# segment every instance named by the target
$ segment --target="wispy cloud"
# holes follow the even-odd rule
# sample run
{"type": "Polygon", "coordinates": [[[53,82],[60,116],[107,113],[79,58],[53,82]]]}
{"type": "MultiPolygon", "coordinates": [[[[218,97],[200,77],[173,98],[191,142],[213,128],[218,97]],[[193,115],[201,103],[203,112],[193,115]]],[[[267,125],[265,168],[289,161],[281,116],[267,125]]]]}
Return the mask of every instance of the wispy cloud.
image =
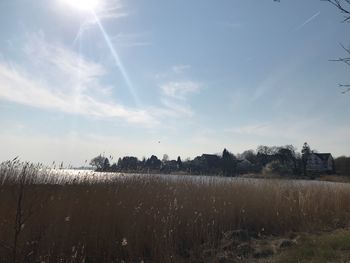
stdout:
{"type": "MultiPolygon", "coordinates": [[[[114,118],[145,127],[154,127],[159,124],[161,120],[170,116],[176,118],[193,116],[194,113],[187,100],[191,94],[200,92],[201,85],[192,81],[170,81],[161,85],[161,106],[157,107],[144,106],[143,108],[131,108],[111,99],[114,87],[103,83],[101,80],[109,73],[103,65],[89,60],[59,44],[46,42],[44,34],[28,35],[28,40],[20,52],[21,61],[0,59],[0,99],[46,110],[56,111],[101,119],[114,118]]],[[[177,70],[185,70],[186,66],[181,66],[177,70]]]]}
{"type": "Polygon", "coordinates": [[[281,61],[278,67],[273,68],[273,70],[258,84],[249,100],[254,103],[259,100],[267,97],[271,98],[276,96],[276,92],[286,88],[286,84],[290,78],[295,72],[305,61],[305,57],[301,59],[300,57],[293,55],[295,54],[291,54],[287,57],[288,61],[288,64],[285,63],[285,59],[281,61]]]}
{"type": "Polygon", "coordinates": [[[81,24],[73,43],[74,45],[83,35],[83,34],[91,28],[96,26],[99,22],[100,21],[118,19],[124,18],[129,16],[131,14],[130,13],[126,11],[120,0],[111,0],[107,1],[105,0],[101,0],[97,8],[91,14],[91,15],[86,17],[85,19],[81,24]]]}
{"type": "Polygon", "coordinates": [[[320,11],[316,13],[309,18],[300,25],[294,29],[294,32],[296,32],[303,28],[305,26],[312,21],[322,13],[320,11]]]}
{"type": "Polygon", "coordinates": [[[152,45],[152,41],[149,41],[150,36],[150,32],[141,32],[137,33],[120,33],[117,35],[112,37],[111,40],[116,46],[125,47],[137,47],[148,46],[152,45]]]}
{"type": "Polygon", "coordinates": [[[29,37],[27,45],[23,48],[23,60],[19,62],[9,61],[0,61],[0,99],[48,110],[56,110],[71,114],[76,114],[100,118],[118,118],[130,123],[149,125],[156,123],[156,121],[146,110],[132,109],[110,100],[107,96],[103,96],[100,90],[108,90],[110,87],[101,84],[100,79],[105,75],[107,71],[102,65],[95,63],[83,58],[71,51],[58,44],[51,44],[45,41],[43,37],[35,36],[29,37]]]}
{"type": "Polygon", "coordinates": [[[191,81],[186,81],[182,82],[169,82],[162,85],[161,84],[161,89],[164,95],[165,95],[172,98],[182,100],[186,100],[188,96],[189,95],[193,93],[197,93],[199,92],[201,87],[198,83],[191,81]]]}
{"type": "MultiPolygon", "coordinates": [[[[302,145],[300,144],[309,139],[315,140],[323,136],[322,134],[332,134],[335,132],[327,126],[327,120],[322,118],[302,118],[299,116],[290,116],[283,119],[278,119],[272,120],[268,122],[254,122],[247,124],[224,129],[222,130],[226,133],[252,137],[255,138],[262,138],[267,141],[282,141],[285,143],[292,143],[298,145],[302,145]],[[319,132],[315,132],[316,128],[319,132]]],[[[350,125],[343,126],[348,130],[350,125]]],[[[262,144],[265,142],[261,142],[262,144]]]]}
{"type": "Polygon", "coordinates": [[[100,64],[85,59],[78,54],[58,44],[48,43],[45,39],[44,35],[37,34],[33,35],[29,35],[28,40],[23,49],[23,64],[35,72],[32,72],[35,76],[60,82],[63,79],[71,85],[61,85],[61,88],[68,88],[70,89],[76,85],[79,85],[82,89],[87,88],[91,88],[98,78],[106,74],[107,70],[100,64]]]}
{"type": "Polygon", "coordinates": [[[170,67],[166,70],[159,72],[154,75],[154,79],[158,82],[160,83],[179,82],[185,82],[189,80],[190,78],[189,74],[192,67],[190,64],[178,64],[170,67]]]}
{"type": "Polygon", "coordinates": [[[157,110],[158,114],[161,114],[165,116],[180,117],[192,117],[194,114],[194,112],[188,101],[190,94],[198,93],[201,89],[201,85],[199,83],[191,81],[171,81],[160,85],[161,95],[160,99],[162,104],[165,107],[157,110]]]}
{"type": "Polygon", "coordinates": [[[125,17],[129,16],[129,13],[125,11],[125,9],[121,2],[122,1],[117,0],[101,4],[101,8],[97,10],[96,9],[96,13],[101,20],[108,19],[113,19],[125,17]]]}
{"type": "Polygon", "coordinates": [[[176,74],[182,73],[190,69],[191,67],[192,66],[185,64],[187,65],[176,65],[172,67],[172,70],[174,73],[178,73],[176,74]]]}
{"type": "Polygon", "coordinates": [[[164,115],[175,117],[191,117],[195,114],[194,113],[191,107],[187,104],[180,103],[176,101],[167,99],[168,98],[162,98],[161,101],[165,109],[164,109],[160,112],[164,115]]]}

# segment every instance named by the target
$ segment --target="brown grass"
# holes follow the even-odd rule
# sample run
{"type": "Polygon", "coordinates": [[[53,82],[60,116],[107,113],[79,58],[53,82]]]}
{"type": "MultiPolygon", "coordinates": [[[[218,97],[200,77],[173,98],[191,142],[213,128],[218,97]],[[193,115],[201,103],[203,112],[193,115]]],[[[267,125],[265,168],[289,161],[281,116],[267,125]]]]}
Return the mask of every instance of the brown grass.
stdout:
{"type": "MultiPolygon", "coordinates": [[[[182,176],[169,178],[153,176],[121,176],[109,181],[71,181],[65,184],[59,184],[48,176],[42,176],[48,171],[32,166],[27,169],[26,183],[23,192],[23,204],[20,212],[25,220],[18,238],[17,260],[32,262],[40,261],[49,262],[127,262],[195,262],[204,244],[216,247],[224,232],[236,229],[245,229],[257,234],[282,234],[292,231],[307,231],[346,226],[350,218],[350,185],[314,182],[267,180],[210,178],[195,179],[182,176]],[[35,177],[46,178],[45,184],[35,177]]],[[[0,247],[1,259],[8,263],[13,257],[13,244],[15,220],[18,209],[19,182],[10,178],[21,178],[22,165],[3,164],[0,169],[0,247]]]]}
{"type": "Polygon", "coordinates": [[[350,181],[350,177],[348,176],[331,175],[325,175],[318,178],[318,180],[323,181],[334,182],[345,183],[349,183],[350,181]]]}

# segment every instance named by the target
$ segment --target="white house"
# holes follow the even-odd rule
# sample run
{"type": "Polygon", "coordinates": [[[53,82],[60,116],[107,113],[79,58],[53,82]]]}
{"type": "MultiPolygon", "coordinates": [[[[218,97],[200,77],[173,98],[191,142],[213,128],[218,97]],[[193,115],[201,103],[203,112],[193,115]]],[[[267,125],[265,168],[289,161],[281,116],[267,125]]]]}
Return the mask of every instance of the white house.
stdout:
{"type": "Polygon", "coordinates": [[[330,173],[334,172],[335,168],[334,164],[334,160],[331,154],[329,153],[311,153],[307,161],[307,167],[306,165],[307,171],[308,171],[312,173],[330,173]]]}

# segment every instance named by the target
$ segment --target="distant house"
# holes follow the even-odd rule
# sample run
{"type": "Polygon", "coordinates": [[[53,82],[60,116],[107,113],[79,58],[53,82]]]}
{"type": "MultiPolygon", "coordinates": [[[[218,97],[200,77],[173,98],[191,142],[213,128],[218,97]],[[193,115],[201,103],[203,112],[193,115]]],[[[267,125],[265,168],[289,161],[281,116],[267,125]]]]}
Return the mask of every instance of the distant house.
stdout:
{"type": "Polygon", "coordinates": [[[307,164],[306,168],[308,172],[315,173],[333,173],[335,170],[334,160],[331,154],[329,153],[311,153],[307,161],[307,164]]]}
{"type": "Polygon", "coordinates": [[[179,169],[178,164],[176,160],[171,160],[169,161],[165,161],[161,168],[162,173],[163,172],[170,173],[179,169]]]}
{"type": "Polygon", "coordinates": [[[202,154],[201,159],[205,162],[209,169],[212,168],[217,168],[220,164],[220,157],[218,155],[212,154],[202,154]]]}
{"type": "Polygon", "coordinates": [[[198,156],[192,160],[190,168],[190,172],[194,174],[216,174],[219,172],[220,168],[220,158],[218,155],[212,154],[202,154],[202,156],[198,156]]]}

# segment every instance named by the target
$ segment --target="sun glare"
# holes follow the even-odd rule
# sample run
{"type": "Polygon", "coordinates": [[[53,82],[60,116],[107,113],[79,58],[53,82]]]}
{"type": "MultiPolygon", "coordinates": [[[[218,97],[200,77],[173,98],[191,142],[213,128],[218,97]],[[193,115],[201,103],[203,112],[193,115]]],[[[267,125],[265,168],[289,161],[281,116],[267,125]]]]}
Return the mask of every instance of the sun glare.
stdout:
{"type": "Polygon", "coordinates": [[[65,3],[76,9],[83,11],[95,10],[98,6],[99,4],[99,0],[63,0],[65,3]]]}

